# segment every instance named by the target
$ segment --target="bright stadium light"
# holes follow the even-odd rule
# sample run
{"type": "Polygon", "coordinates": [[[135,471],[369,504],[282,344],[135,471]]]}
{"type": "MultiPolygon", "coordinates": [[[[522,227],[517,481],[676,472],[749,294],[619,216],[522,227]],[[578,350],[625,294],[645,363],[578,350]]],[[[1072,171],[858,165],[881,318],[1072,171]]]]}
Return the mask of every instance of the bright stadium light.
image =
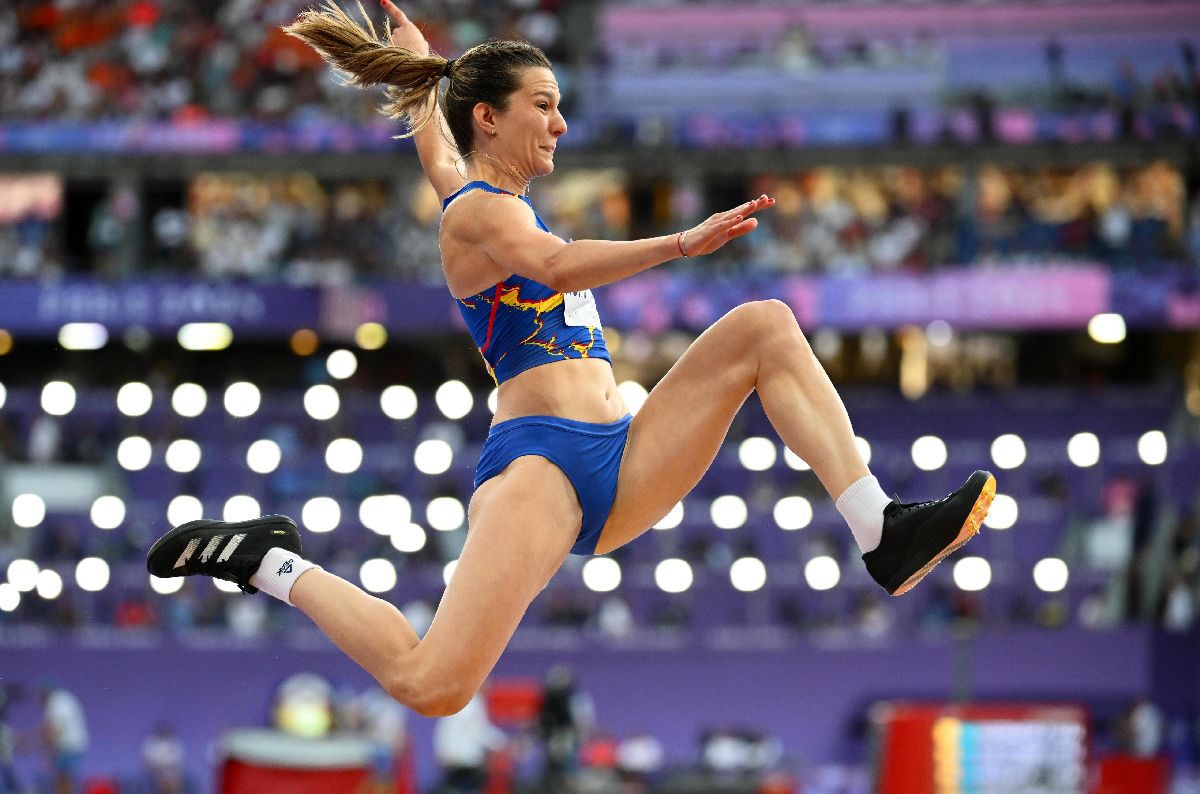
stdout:
{"type": "Polygon", "coordinates": [[[1081,432],[1072,436],[1067,445],[1067,454],[1072,463],[1078,467],[1083,468],[1091,467],[1099,461],[1100,455],[1100,445],[1098,437],[1094,434],[1089,432],[1081,432]]]}
{"type": "Polygon", "coordinates": [[[63,381],[51,381],[44,386],[41,395],[41,407],[48,414],[56,416],[64,416],[72,411],[76,403],[76,390],[71,384],[63,381]]]}
{"type": "Polygon", "coordinates": [[[226,502],[223,509],[223,521],[232,522],[244,521],[256,518],[262,515],[259,503],[254,497],[243,494],[231,496],[226,502]]]}
{"type": "Polygon", "coordinates": [[[632,380],[622,381],[618,386],[618,390],[627,408],[632,415],[636,415],[644,404],[648,397],[648,393],[644,386],[637,382],[632,380]]]}
{"type": "Polygon", "coordinates": [[[39,526],[45,518],[46,510],[45,502],[39,495],[31,493],[24,493],[16,496],[12,503],[12,510],[13,522],[18,526],[24,528],[33,528],[39,526]]]}
{"type": "Polygon", "coordinates": [[[0,382],[0,408],[4,408],[3,407],[6,401],[7,391],[5,386],[0,382]]]}
{"type": "Polygon", "coordinates": [[[778,500],[773,510],[773,516],[776,523],[781,529],[791,531],[805,528],[811,523],[813,516],[813,510],[810,501],[802,496],[787,496],[778,500]]]}
{"type": "Polygon", "coordinates": [[[221,579],[213,578],[212,583],[216,589],[224,593],[235,594],[240,592],[240,588],[235,583],[221,579]]]}
{"type": "Polygon", "coordinates": [[[102,348],[108,341],[109,334],[105,326],[95,323],[78,322],[64,324],[60,329],[58,336],[59,345],[66,350],[94,350],[102,348]]]}
{"type": "Polygon", "coordinates": [[[854,442],[864,464],[869,464],[872,456],[872,449],[870,444],[866,439],[856,435],[854,442]]]}
{"type": "Polygon", "coordinates": [[[655,569],[655,582],[662,591],[669,593],[681,593],[686,591],[692,586],[694,579],[693,571],[689,563],[682,559],[674,558],[668,558],[658,563],[655,569]]]}
{"type": "Polygon", "coordinates": [[[152,455],[152,446],[146,438],[138,436],[132,436],[122,440],[118,446],[117,453],[117,459],[120,466],[127,471],[141,471],[149,465],[152,455]]]}
{"type": "Polygon", "coordinates": [[[330,419],[336,415],[340,408],[340,399],[338,393],[332,386],[325,384],[319,384],[311,387],[305,393],[303,401],[306,412],[314,419],[322,421],[330,419]]]}
{"type": "Polygon", "coordinates": [[[203,505],[197,497],[189,495],[176,495],[168,505],[167,516],[169,523],[174,526],[201,519],[203,515],[203,505]]]}
{"type": "Polygon", "coordinates": [[[593,557],[584,564],[582,571],[582,577],[585,584],[592,592],[611,592],[619,586],[622,578],[621,568],[617,561],[609,557],[593,557]]]}
{"type": "Polygon", "coordinates": [[[189,323],[180,327],[176,337],[180,346],[187,350],[196,351],[212,351],[221,350],[229,347],[233,339],[233,331],[229,325],[222,323],[189,323]]]}
{"type": "Polygon", "coordinates": [[[63,581],[60,575],[56,571],[49,569],[44,569],[39,572],[36,584],[36,591],[41,598],[48,600],[54,600],[63,592],[63,581]]]}
{"type": "Polygon", "coordinates": [[[131,382],[123,385],[118,391],[116,401],[118,410],[124,415],[130,417],[139,417],[147,414],[153,403],[153,392],[147,384],[139,382],[131,382]]]}
{"type": "Polygon", "coordinates": [[[453,451],[449,443],[441,439],[428,439],[418,444],[414,451],[414,463],[417,469],[426,475],[438,475],[446,472],[453,462],[453,451]]]}
{"type": "Polygon", "coordinates": [[[1069,577],[1069,570],[1067,564],[1060,558],[1049,557],[1038,560],[1033,569],[1033,578],[1037,587],[1044,592],[1060,592],[1066,587],[1069,577]]]}
{"type": "Polygon", "coordinates": [[[489,393],[487,400],[487,404],[489,412],[494,415],[498,407],[498,388],[493,388],[489,393]]]}
{"type": "Polygon", "coordinates": [[[361,446],[356,440],[348,438],[339,438],[330,442],[326,449],[325,459],[327,467],[335,473],[348,474],[357,471],[363,462],[363,451],[361,446]]]}
{"type": "Polygon", "coordinates": [[[254,383],[242,381],[229,384],[224,394],[224,406],[227,413],[236,418],[246,418],[254,415],[259,409],[261,405],[261,391],[254,383]]]}
{"type": "Polygon", "coordinates": [[[741,497],[734,495],[723,495],[716,498],[712,503],[710,509],[710,516],[714,525],[722,529],[735,529],[745,524],[748,513],[746,503],[741,497]]]}
{"type": "Polygon", "coordinates": [[[190,473],[198,467],[202,457],[201,447],[192,439],[177,439],[168,446],[165,455],[165,460],[168,468],[178,473],[190,473]]]}
{"type": "Polygon", "coordinates": [[[340,522],[340,507],[337,501],[330,497],[315,497],[310,499],[304,504],[301,515],[302,523],[312,532],[322,533],[331,531],[337,527],[340,522]]]}
{"type": "Polygon", "coordinates": [[[450,531],[455,530],[462,526],[466,517],[466,512],[461,501],[453,497],[437,497],[429,502],[426,509],[426,521],[433,528],[440,531],[450,531]]]}
{"type": "Polygon", "coordinates": [[[124,522],[127,512],[126,506],[122,498],[112,495],[102,495],[95,499],[90,510],[90,519],[97,528],[104,530],[114,529],[124,522]]]}
{"type": "Polygon", "coordinates": [[[247,466],[257,474],[268,474],[276,470],[282,459],[282,450],[276,442],[268,439],[260,439],[251,444],[247,452],[247,466]]]}
{"type": "Polygon", "coordinates": [[[35,589],[40,568],[32,559],[16,558],[9,563],[6,573],[8,583],[19,592],[30,592],[35,589]]]}
{"type": "Polygon", "coordinates": [[[405,497],[397,494],[385,494],[366,497],[359,506],[359,520],[363,526],[380,535],[392,535],[410,524],[412,516],[411,505],[405,497]]]}
{"type": "Polygon", "coordinates": [[[805,461],[789,449],[785,447],[784,454],[784,459],[787,466],[794,471],[808,471],[812,469],[805,461]]]}
{"type": "Polygon", "coordinates": [[[386,416],[395,420],[403,420],[411,418],[416,412],[418,405],[416,394],[410,387],[401,385],[394,385],[386,388],[381,395],[381,407],[386,416]]]}
{"type": "Polygon", "coordinates": [[[372,558],[363,562],[359,571],[359,577],[364,589],[372,593],[382,593],[390,591],[397,585],[397,572],[393,563],[383,558],[372,558]]]}
{"type": "Polygon", "coordinates": [[[386,344],[387,338],[387,332],[384,326],[376,322],[368,322],[360,325],[355,332],[355,343],[364,350],[378,350],[386,344]]]}
{"type": "Polygon", "coordinates": [[[1091,339],[1100,344],[1116,344],[1122,342],[1126,337],[1126,324],[1124,318],[1118,313],[1102,313],[1094,316],[1088,322],[1088,332],[1091,339]]]}
{"type": "Polygon", "coordinates": [[[1143,434],[1138,440],[1137,448],[1140,459],[1147,465],[1160,465],[1165,461],[1168,453],[1168,444],[1165,434],[1159,430],[1151,430],[1143,434]]]}
{"type": "Polygon", "coordinates": [[[840,567],[836,559],[827,555],[819,555],[809,560],[806,564],[804,570],[805,579],[810,588],[819,591],[829,590],[836,586],[840,580],[840,567]]]}
{"type": "Polygon", "coordinates": [[[458,560],[453,560],[446,564],[443,569],[443,580],[445,585],[449,586],[458,564],[458,560]]]}
{"type": "Polygon", "coordinates": [[[668,530],[679,526],[684,516],[684,507],[682,502],[677,502],[663,518],[652,527],[657,530],[668,530]]]}
{"type": "Polygon", "coordinates": [[[176,387],[172,395],[172,406],[176,413],[183,417],[192,418],[198,416],[205,410],[207,403],[207,394],[203,387],[194,383],[183,383],[176,387]]]}
{"type": "Polygon", "coordinates": [[[741,442],[738,451],[739,461],[744,468],[753,471],[766,471],[776,464],[778,451],[775,444],[769,439],[762,437],[748,437],[741,442]]]}
{"type": "Polygon", "coordinates": [[[443,415],[452,420],[460,419],[468,414],[473,407],[474,399],[469,389],[463,382],[456,380],[446,381],[435,391],[435,403],[443,415]]]}
{"type": "Polygon", "coordinates": [[[0,611],[9,612],[16,610],[20,603],[20,591],[11,584],[7,583],[0,583],[0,611]]]}
{"type": "Polygon", "coordinates": [[[345,349],[340,349],[332,352],[328,357],[326,363],[327,370],[331,377],[341,380],[349,378],[357,372],[358,362],[356,355],[352,351],[345,349]]]}
{"type": "Polygon", "coordinates": [[[90,592],[97,592],[102,590],[108,585],[110,578],[110,569],[108,564],[104,559],[97,557],[85,557],[78,562],[75,569],[75,576],[76,582],[80,589],[90,592]]]}
{"type": "Polygon", "coordinates": [[[149,575],[149,581],[151,589],[155,592],[162,595],[168,595],[176,593],[183,587],[184,581],[183,577],[161,578],[153,575],[149,575]]]}
{"type": "Polygon", "coordinates": [[[414,553],[424,548],[427,539],[425,531],[420,525],[411,522],[400,527],[391,533],[391,543],[394,548],[404,553],[414,553]]]}
{"type": "Polygon", "coordinates": [[[764,563],[756,557],[742,557],[733,562],[730,569],[730,579],[734,588],[743,592],[753,592],[761,589],[766,583],[767,573],[764,563]]]}
{"type": "Polygon", "coordinates": [[[997,530],[1003,530],[1010,529],[1016,522],[1019,514],[1018,505],[1014,498],[1006,494],[996,494],[984,522],[985,526],[997,530]]]}
{"type": "Polygon", "coordinates": [[[990,584],[992,575],[990,564],[982,557],[969,556],[960,558],[953,567],[953,578],[956,586],[965,591],[979,591],[985,589],[990,584]]]}
{"type": "Polygon", "coordinates": [[[914,440],[911,451],[913,462],[918,468],[924,471],[933,471],[942,467],[947,461],[947,448],[943,440],[937,436],[927,435],[914,440]]]}
{"type": "Polygon", "coordinates": [[[994,440],[991,446],[991,453],[993,460],[997,466],[1003,469],[1011,469],[1019,467],[1026,460],[1026,445],[1020,436],[1011,433],[1001,435],[994,440]]]}

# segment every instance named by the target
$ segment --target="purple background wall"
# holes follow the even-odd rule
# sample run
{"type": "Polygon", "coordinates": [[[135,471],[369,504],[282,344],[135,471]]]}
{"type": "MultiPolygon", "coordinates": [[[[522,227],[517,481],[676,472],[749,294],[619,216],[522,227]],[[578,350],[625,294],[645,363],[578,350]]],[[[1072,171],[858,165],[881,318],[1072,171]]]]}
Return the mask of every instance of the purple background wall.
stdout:
{"type": "MultiPolygon", "coordinates": [[[[866,756],[857,728],[869,703],[884,698],[945,699],[962,693],[979,700],[1023,698],[1113,704],[1153,692],[1167,708],[1192,709],[1200,699],[1200,687],[1195,686],[1200,632],[1187,637],[1164,637],[1144,628],[1105,632],[1028,630],[988,633],[962,639],[907,637],[875,647],[830,647],[792,640],[764,643],[762,649],[726,651],[711,648],[625,649],[575,644],[563,650],[529,649],[521,634],[497,667],[496,675],[541,677],[551,664],[564,661],[577,671],[581,686],[594,697],[599,724],[619,737],[642,727],[661,737],[672,762],[693,760],[698,731],[708,725],[738,723],[763,727],[781,739],[789,756],[799,762],[861,762],[866,756]]],[[[138,746],[153,724],[164,719],[175,725],[185,743],[191,768],[208,791],[211,763],[209,747],[224,727],[264,724],[273,689],[286,675],[314,670],[360,691],[371,683],[359,669],[322,642],[275,648],[262,645],[231,648],[228,640],[215,638],[209,647],[183,647],[155,637],[99,635],[73,640],[42,637],[0,639],[0,681],[31,686],[48,676],[81,695],[95,740],[84,767],[88,773],[130,775],[138,772],[138,746]]],[[[432,721],[413,716],[410,721],[422,777],[427,782],[433,774],[430,741],[432,721]]],[[[17,728],[32,726],[38,711],[28,697],[10,715],[17,728]]]]}

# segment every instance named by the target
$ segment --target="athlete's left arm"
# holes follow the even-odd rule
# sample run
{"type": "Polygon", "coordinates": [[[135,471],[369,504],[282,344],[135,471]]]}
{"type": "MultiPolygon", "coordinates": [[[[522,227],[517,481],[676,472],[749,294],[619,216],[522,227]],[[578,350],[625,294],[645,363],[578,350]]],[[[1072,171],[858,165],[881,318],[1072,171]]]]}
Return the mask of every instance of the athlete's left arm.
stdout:
{"type": "MultiPolygon", "coordinates": [[[[423,108],[415,112],[411,121],[415,126],[429,116],[429,121],[413,135],[421,165],[429,181],[437,193],[440,200],[444,200],[465,184],[465,179],[456,166],[458,156],[443,114],[437,104],[438,90],[434,90],[423,108]]],[[[396,46],[422,55],[430,53],[430,46],[422,33],[391,0],[382,0],[382,5],[392,22],[391,41],[396,46]]]]}

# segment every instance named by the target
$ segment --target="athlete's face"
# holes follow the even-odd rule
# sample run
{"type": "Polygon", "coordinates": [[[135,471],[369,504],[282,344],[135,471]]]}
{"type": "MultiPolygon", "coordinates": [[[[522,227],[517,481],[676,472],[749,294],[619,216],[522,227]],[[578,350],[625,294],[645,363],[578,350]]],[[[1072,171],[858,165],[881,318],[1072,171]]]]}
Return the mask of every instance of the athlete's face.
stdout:
{"type": "Polygon", "coordinates": [[[557,82],[552,71],[541,67],[530,67],[522,72],[521,86],[510,96],[508,110],[495,115],[496,135],[492,136],[492,155],[505,162],[515,166],[528,178],[547,175],[553,171],[555,150],[558,139],[567,131],[567,124],[559,109],[560,95],[557,82]]]}

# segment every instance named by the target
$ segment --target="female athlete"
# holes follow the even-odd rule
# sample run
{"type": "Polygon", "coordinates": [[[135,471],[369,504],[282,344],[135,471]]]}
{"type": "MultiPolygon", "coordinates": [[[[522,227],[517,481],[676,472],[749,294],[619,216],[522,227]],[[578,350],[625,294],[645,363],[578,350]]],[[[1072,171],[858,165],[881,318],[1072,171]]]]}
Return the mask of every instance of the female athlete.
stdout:
{"type": "Polygon", "coordinates": [[[845,518],[873,578],[891,594],[901,595],[977,531],[996,490],[991,474],[977,470],[960,489],[940,500],[908,504],[889,499],[860,457],[846,410],[786,304],[772,299],[738,306],[701,334],[631,417],[618,392],[592,290],[677,258],[707,255],[757,228],[756,214],[775,202],[763,195],[671,236],[629,241],[563,240],[550,233],[525,195],[530,180],[553,172],[556,144],[568,130],[552,65],[538,48],[519,41],[488,41],[449,61],[431,51],[423,35],[390,0],[382,0],[392,23],[381,37],[370,23],[361,26],[334,4],[304,12],[286,32],[310,44],[356,86],[386,85],[389,117],[409,119],[423,170],[444,204],[439,241],[447,284],[498,387],[498,407],[477,468],[465,546],[427,634],[421,639],[395,607],[303,559],[299,533],[289,517],[269,516],[245,522],[193,521],[171,530],[149,549],[148,569],[159,577],[201,574],[233,581],[250,593],[262,589],[299,609],[398,700],[423,715],[446,715],[462,709],[489,674],[532,601],[571,554],[606,554],[632,541],[658,521],[696,485],[715,457],[736,412],[754,391],[786,446],[809,463],[845,518]]]}

